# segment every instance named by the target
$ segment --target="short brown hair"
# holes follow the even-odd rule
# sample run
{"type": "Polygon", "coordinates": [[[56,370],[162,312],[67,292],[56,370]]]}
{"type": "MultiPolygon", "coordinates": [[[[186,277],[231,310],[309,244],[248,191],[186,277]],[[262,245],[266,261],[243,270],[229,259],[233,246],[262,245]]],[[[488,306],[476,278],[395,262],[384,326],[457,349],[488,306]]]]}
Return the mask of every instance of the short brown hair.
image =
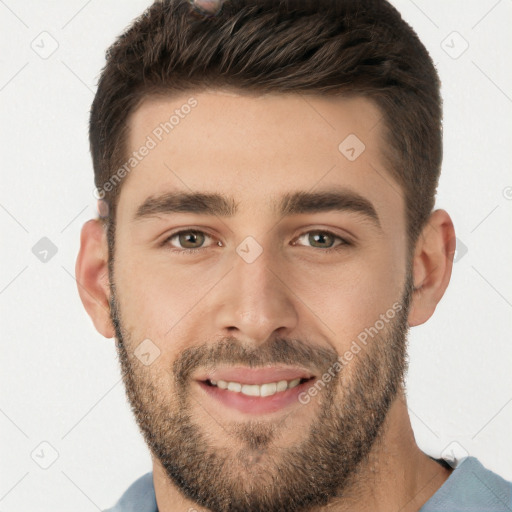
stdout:
{"type": "MultiPolygon", "coordinates": [[[[208,87],[227,87],[255,93],[306,93],[322,95],[362,95],[374,101],[383,113],[382,126],[387,146],[384,150],[390,175],[401,185],[405,196],[409,249],[413,246],[434,205],[442,158],[442,107],[439,78],[429,54],[413,30],[401,17],[397,10],[385,0],[226,0],[217,14],[209,15],[197,9],[191,0],[159,0],[149,7],[109,48],[91,110],[89,132],[96,187],[101,190],[126,160],[127,119],[147,95],[158,93],[169,94],[208,87]]],[[[121,186],[101,194],[109,208],[105,220],[112,228],[109,232],[113,238],[117,202],[121,186]]]]}

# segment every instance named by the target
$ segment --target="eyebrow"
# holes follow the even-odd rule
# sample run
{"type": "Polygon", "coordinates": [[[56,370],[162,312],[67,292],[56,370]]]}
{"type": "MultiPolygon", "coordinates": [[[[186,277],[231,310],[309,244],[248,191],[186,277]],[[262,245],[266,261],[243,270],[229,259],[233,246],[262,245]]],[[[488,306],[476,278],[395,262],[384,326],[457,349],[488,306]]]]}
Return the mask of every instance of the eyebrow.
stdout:
{"type": "MultiPolygon", "coordinates": [[[[354,191],[345,188],[311,192],[299,191],[284,194],[278,201],[274,198],[271,203],[273,212],[282,217],[300,214],[311,214],[331,211],[350,212],[362,215],[372,222],[380,229],[381,227],[379,218],[373,205],[370,201],[354,191]]],[[[238,203],[232,198],[216,193],[209,193],[176,191],[148,197],[136,210],[133,221],[138,221],[151,217],[161,215],[169,215],[175,213],[192,213],[223,217],[232,217],[238,212],[238,203]]]]}

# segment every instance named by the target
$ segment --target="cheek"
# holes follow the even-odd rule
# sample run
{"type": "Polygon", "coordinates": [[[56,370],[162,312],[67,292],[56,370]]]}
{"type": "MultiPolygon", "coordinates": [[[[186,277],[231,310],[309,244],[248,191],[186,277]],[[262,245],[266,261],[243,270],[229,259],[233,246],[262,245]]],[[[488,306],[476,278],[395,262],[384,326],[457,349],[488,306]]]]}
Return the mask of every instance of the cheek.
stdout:
{"type": "MultiPolygon", "coordinates": [[[[116,260],[116,286],[126,327],[131,326],[134,344],[148,338],[155,341],[161,351],[160,362],[167,364],[190,344],[191,339],[204,340],[213,335],[214,325],[197,321],[199,317],[205,319],[218,304],[209,303],[218,291],[208,294],[214,287],[232,285],[230,279],[220,282],[229,266],[200,263],[196,265],[173,265],[164,258],[149,259],[146,254],[130,251],[129,258],[124,256],[120,250],[116,260]]],[[[344,350],[363,330],[370,327],[400,299],[403,285],[405,262],[400,260],[396,248],[379,245],[352,255],[341,262],[325,264],[284,261],[276,268],[289,288],[289,300],[302,314],[301,323],[315,325],[331,339],[339,352],[344,350]]]]}
{"type": "Polygon", "coordinates": [[[129,259],[119,251],[115,265],[115,283],[122,316],[123,327],[130,333],[133,348],[146,339],[152,340],[157,346],[160,352],[157,365],[170,365],[178,354],[190,346],[190,339],[205,341],[209,328],[196,320],[208,291],[219,281],[219,275],[211,269],[194,269],[171,264],[167,261],[151,261],[143,255],[131,250],[129,259]]]}
{"type": "Polygon", "coordinates": [[[136,321],[137,326],[160,326],[170,328],[173,324],[174,316],[179,317],[180,308],[184,307],[183,300],[187,294],[187,290],[184,286],[183,280],[173,267],[162,262],[155,262],[148,253],[133,247],[126,249],[120,243],[116,253],[115,270],[115,278],[118,295],[123,307],[123,312],[126,317],[136,321]]]}
{"type": "Polygon", "coordinates": [[[350,262],[316,272],[308,275],[296,276],[296,293],[308,308],[314,312],[317,318],[332,330],[329,335],[340,345],[337,350],[342,350],[365,329],[370,327],[401,298],[403,282],[402,268],[403,262],[399,262],[394,251],[381,250],[372,251],[363,258],[353,258],[350,262]]]}

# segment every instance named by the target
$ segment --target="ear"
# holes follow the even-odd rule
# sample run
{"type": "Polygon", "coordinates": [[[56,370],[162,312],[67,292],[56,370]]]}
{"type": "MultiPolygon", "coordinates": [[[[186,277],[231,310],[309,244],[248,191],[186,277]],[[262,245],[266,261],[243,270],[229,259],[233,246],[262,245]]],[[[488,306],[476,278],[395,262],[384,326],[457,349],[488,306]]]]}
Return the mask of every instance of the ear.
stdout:
{"type": "Polygon", "coordinates": [[[408,320],[410,327],[422,324],[432,316],[449,283],[451,276],[456,243],[455,234],[453,223],[449,215],[445,210],[440,209],[433,212],[421,233],[416,244],[413,259],[413,272],[414,290],[408,320]]]}
{"type": "Polygon", "coordinates": [[[79,295],[84,306],[98,332],[107,338],[115,337],[115,331],[111,321],[109,300],[110,296],[108,269],[108,244],[105,229],[99,219],[93,219],[84,224],[81,231],[80,248],[75,267],[75,272],[79,295]]]}

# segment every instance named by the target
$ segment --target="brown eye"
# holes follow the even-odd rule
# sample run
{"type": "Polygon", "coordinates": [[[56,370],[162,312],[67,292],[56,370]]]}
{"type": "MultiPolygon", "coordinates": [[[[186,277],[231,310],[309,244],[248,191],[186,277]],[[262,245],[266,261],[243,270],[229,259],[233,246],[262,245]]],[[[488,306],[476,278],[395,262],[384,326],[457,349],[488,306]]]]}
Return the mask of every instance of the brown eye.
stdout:
{"type": "Polygon", "coordinates": [[[323,232],[311,232],[308,237],[308,241],[314,246],[319,246],[323,248],[327,247],[327,248],[331,247],[334,243],[334,238],[331,234],[323,232]]]}
{"type": "Polygon", "coordinates": [[[184,230],[171,234],[161,245],[167,245],[179,251],[180,249],[185,251],[189,250],[192,251],[202,249],[207,238],[211,238],[210,236],[199,230],[184,230]]]}
{"type": "Polygon", "coordinates": [[[314,230],[303,234],[296,240],[303,240],[307,241],[306,247],[308,246],[319,249],[335,249],[340,246],[349,245],[351,244],[348,241],[335,234],[328,231],[320,230],[314,230]],[[339,243],[335,243],[338,239],[339,243]]]}
{"type": "Polygon", "coordinates": [[[205,239],[204,234],[198,231],[192,231],[188,232],[182,232],[177,234],[180,245],[184,248],[197,248],[201,246],[205,239]]]}

